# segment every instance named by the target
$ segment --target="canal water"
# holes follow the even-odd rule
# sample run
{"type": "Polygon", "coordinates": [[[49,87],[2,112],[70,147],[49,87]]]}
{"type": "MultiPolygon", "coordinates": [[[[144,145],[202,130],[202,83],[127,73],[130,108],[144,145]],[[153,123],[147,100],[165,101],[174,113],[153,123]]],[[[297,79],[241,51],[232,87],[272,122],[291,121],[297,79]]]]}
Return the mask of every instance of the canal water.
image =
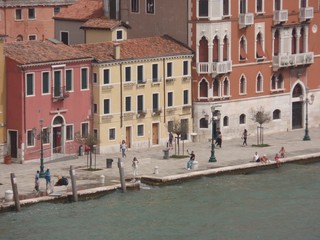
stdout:
{"type": "Polygon", "coordinates": [[[185,240],[242,239],[303,240],[320,239],[320,163],[309,165],[288,165],[282,166],[278,169],[259,171],[250,174],[213,177],[208,177],[175,185],[160,187],[151,187],[145,186],[139,191],[130,191],[124,194],[120,192],[112,193],[98,199],[67,204],[55,204],[43,203],[24,208],[19,213],[13,212],[0,214],[0,239],[39,239],[52,240],[76,239],[141,240],[161,239],[172,240],[185,240]]]}

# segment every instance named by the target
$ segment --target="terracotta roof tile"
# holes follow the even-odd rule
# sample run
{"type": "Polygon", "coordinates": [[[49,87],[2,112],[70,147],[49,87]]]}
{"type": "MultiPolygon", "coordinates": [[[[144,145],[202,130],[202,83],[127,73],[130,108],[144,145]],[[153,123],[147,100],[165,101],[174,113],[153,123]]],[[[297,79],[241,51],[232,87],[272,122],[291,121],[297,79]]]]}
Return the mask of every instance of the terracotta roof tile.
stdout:
{"type": "Polygon", "coordinates": [[[100,17],[102,18],[98,18],[90,19],[84,23],[81,27],[82,28],[86,28],[101,29],[105,29],[110,30],[116,27],[120,26],[124,26],[128,28],[130,28],[128,25],[118,20],[108,19],[105,17],[100,17]]]}
{"type": "Polygon", "coordinates": [[[46,63],[44,62],[60,61],[73,60],[78,59],[91,58],[91,56],[74,48],[69,46],[62,43],[54,43],[50,41],[46,40],[44,41],[26,41],[7,43],[5,45],[5,55],[10,58],[16,61],[22,65],[29,64],[46,63]]]}
{"type": "Polygon", "coordinates": [[[102,16],[104,16],[103,4],[103,0],[78,0],[75,4],[71,5],[66,8],[61,10],[61,12],[57,14],[54,18],[55,19],[63,19],[72,20],[85,21],[92,18],[98,18],[102,16]]]}
{"type": "MultiPolygon", "coordinates": [[[[166,36],[158,36],[154,37],[142,38],[131,39],[124,41],[115,43],[120,45],[120,60],[138,59],[145,58],[157,57],[170,56],[184,54],[193,54],[192,50],[170,37],[165,35],[166,36]]],[[[74,47],[79,49],[84,52],[91,54],[98,62],[114,61],[114,46],[115,42],[100,42],[102,43],[83,44],[73,45],[74,47]]]]}

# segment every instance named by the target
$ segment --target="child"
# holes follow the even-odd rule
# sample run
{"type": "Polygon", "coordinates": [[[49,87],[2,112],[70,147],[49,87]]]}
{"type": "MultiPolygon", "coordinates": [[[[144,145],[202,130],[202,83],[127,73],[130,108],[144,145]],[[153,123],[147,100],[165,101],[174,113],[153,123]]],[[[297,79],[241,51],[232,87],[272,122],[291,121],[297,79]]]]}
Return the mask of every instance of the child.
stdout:
{"type": "Polygon", "coordinates": [[[281,167],[280,166],[279,154],[277,153],[276,152],[274,159],[276,161],[277,165],[277,167],[281,167]]]}
{"type": "Polygon", "coordinates": [[[138,175],[138,164],[139,162],[135,156],[133,159],[132,165],[134,178],[135,177],[138,175]]]}
{"type": "Polygon", "coordinates": [[[283,157],[284,159],[286,151],[285,150],[283,146],[282,146],[279,152],[282,159],[283,157]]]}
{"type": "Polygon", "coordinates": [[[38,193],[39,191],[39,178],[40,178],[39,174],[39,170],[38,170],[35,175],[35,189],[38,193]]]}

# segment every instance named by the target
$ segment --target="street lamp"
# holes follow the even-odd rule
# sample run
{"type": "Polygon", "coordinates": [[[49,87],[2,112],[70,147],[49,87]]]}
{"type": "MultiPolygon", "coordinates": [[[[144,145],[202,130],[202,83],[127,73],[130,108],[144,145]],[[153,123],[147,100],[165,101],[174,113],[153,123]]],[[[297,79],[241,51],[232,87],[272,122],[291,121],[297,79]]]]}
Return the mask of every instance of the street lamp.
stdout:
{"type": "MultiPolygon", "coordinates": [[[[220,107],[218,106],[213,106],[215,105],[211,106],[211,110],[212,116],[209,123],[212,123],[212,131],[211,148],[211,156],[209,160],[209,162],[215,162],[217,161],[215,157],[215,145],[214,141],[216,133],[216,121],[218,121],[220,119],[221,115],[220,111],[215,109],[216,107],[220,107]]],[[[205,118],[208,122],[209,120],[209,115],[207,114],[205,114],[205,118]]]]}
{"type": "Polygon", "coordinates": [[[41,143],[40,158],[40,173],[39,175],[42,179],[45,175],[44,170],[44,163],[43,154],[44,156],[43,149],[43,124],[44,120],[42,118],[40,121],[40,137],[41,143]]]}
{"type": "Polygon", "coordinates": [[[314,101],[314,97],[315,98],[314,94],[311,94],[310,98],[309,100],[308,92],[309,94],[309,90],[310,89],[306,88],[306,96],[304,101],[303,99],[303,95],[300,95],[300,100],[306,104],[306,111],[305,128],[305,134],[303,138],[304,142],[305,141],[311,140],[310,135],[309,137],[308,120],[308,105],[312,105],[314,101]]]}

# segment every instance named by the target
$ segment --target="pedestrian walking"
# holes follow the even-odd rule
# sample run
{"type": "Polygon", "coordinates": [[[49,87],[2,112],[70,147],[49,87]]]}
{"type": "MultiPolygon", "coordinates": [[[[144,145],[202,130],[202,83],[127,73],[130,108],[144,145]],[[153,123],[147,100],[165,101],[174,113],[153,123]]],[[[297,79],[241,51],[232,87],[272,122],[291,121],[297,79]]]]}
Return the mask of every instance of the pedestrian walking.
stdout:
{"type": "Polygon", "coordinates": [[[169,132],[169,137],[168,144],[169,142],[168,147],[170,147],[172,150],[173,148],[173,136],[172,132],[169,132]]]}
{"type": "Polygon", "coordinates": [[[48,194],[49,193],[51,192],[52,185],[51,187],[51,175],[50,170],[48,167],[47,170],[45,172],[46,188],[48,194]]]}
{"type": "Polygon", "coordinates": [[[191,151],[191,153],[189,153],[188,149],[187,152],[188,153],[190,157],[187,163],[187,170],[188,170],[192,169],[193,161],[195,160],[195,156],[194,151],[191,151]]]}
{"type": "Polygon", "coordinates": [[[39,192],[39,188],[40,180],[39,170],[38,170],[35,175],[35,191],[39,192]]]}
{"type": "Polygon", "coordinates": [[[135,178],[138,174],[138,168],[139,162],[137,158],[135,157],[134,157],[132,162],[133,174],[135,178]]]}
{"type": "Polygon", "coordinates": [[[216,146],[219,146],[221,149],[222,145],[222,136],[221,131],[218,131],[218,134],[216,140],[216,146]]]}
{"type": "Polygon", "coordinates": [[[284,147],[282,146],[279,152],[280,153],[280,157],[283,158],[285,157],[286,152],[284,147]]]}
{"type": "Polygon", "coordinates": [[[241,145],[246,146],[247,146],[247,140],[248,134],[247,129],[244,129],[241,139],[243,139],[243,144],[241,145]]]}
{"type": "Polygon", "coordinates": [[[126,157],[126,153],[127,147],[125,140],[122,140],[122,143],[120,145],[120,150],[122,154],[122,158],[125,158],[126,157]]]}

